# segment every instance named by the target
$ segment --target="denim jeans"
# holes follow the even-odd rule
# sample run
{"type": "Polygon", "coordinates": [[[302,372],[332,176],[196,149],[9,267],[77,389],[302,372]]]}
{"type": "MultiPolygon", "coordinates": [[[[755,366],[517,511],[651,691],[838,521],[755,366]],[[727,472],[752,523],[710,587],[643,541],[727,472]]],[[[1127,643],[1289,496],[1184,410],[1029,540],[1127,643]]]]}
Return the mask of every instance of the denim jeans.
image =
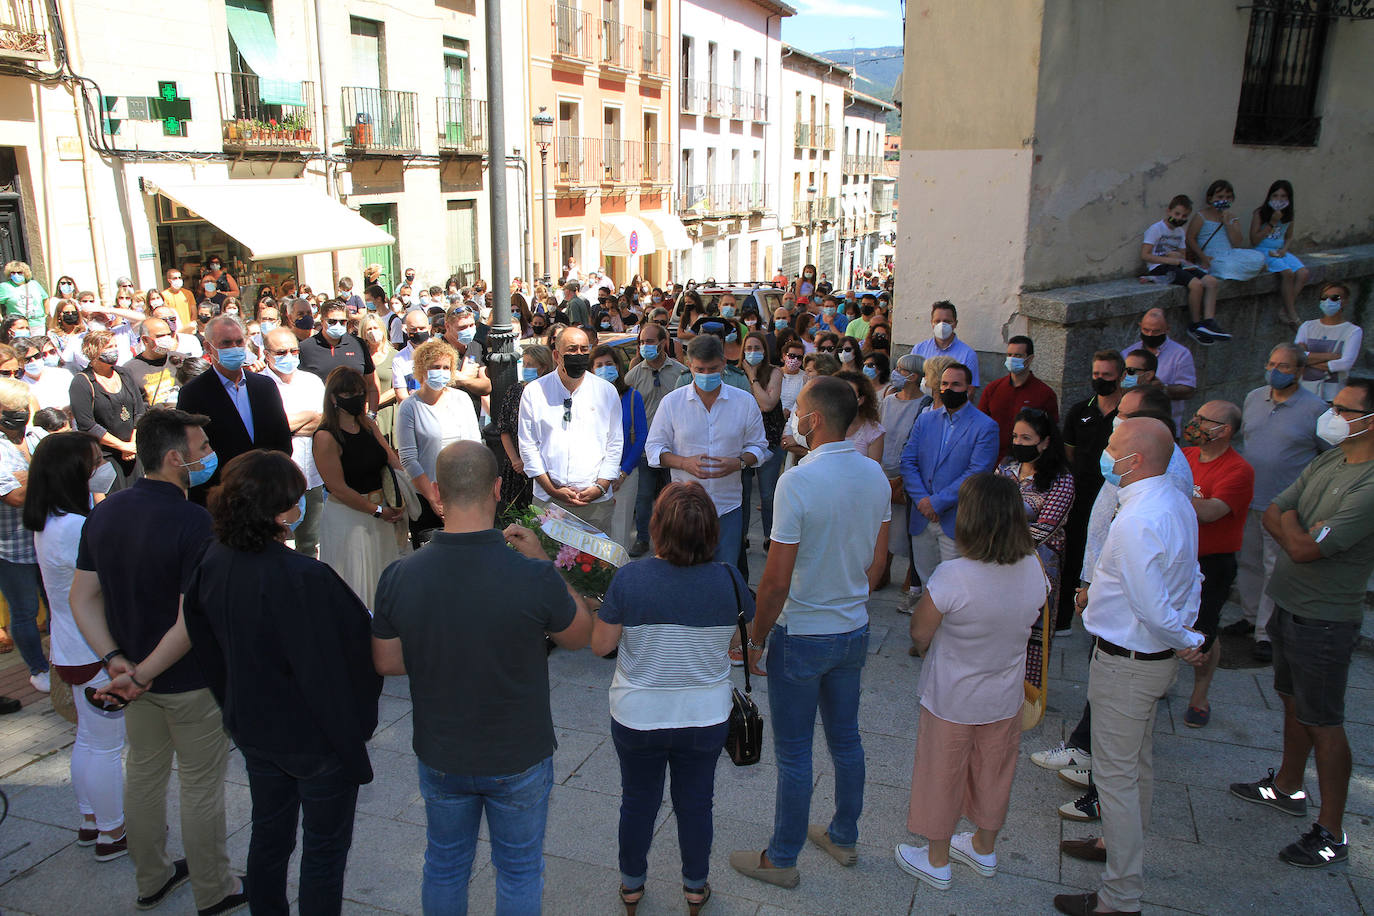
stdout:
{"type": "Polygon", "coordinates": [[[40,582],[39,567],[37,563],[18,563],[0,558],[0,591],[8,604],[10,620],[8,631],[31,674],[38,674],[48,670],[49,665],[43,650],[41,639],[36,622],[40,607],[39,598],[40,582]]]}
{"type": "Polygon", "coordinates": [[[553,770],[551,756],[520,773],[505,776],[483,777],[446,774],[417,761],[421,794],[425,801],[427,820],[427,842],[422,887],[422,905],[425,916],[462,916],[467,913],[468,886],[482,814],[485,809],[496,878],[496,916],[522,916],[540,913],[543,887],[543,845],[553,770]]]}
{"type": "Polygon", "coordinates": [[[631,729],[612,720],[611,732],[620,762],[622,789],[619,829],[619,862],[622,884],[631,890],[644,886],[648,869],[647,858],[664,788],[665,770],[671,770],[671,792],[681,854],[683,886],[699,890],[707,881],[713,834],[713,797],[715,769],[728,733],[728,721],[711,726],[644,730],[631,729]]]}
{"type": "Polygon", "coordinates": [[[660,468],[651,467],[645,458],[641,456],[638,467],[639,473],[634,518],[636,540],[650,543],[649,528],[653,507],[658,494],[666,483],[667,472],[660,468]]]}
{"type": "Polygon", "coordinates": [[[344,775],[340,762],[332,755],[259,753],[240,748],[245,761],[252,801],[252,828],[247,864],[249,907],[254,914],[290,914],[286,890],[288,862],[295,847],[298,815],[303,815],[303,847],[300,865],[299,906],[300,916],[323,916],[340,913],[346,864],[352,838],[358,785],[344,775]]]}
{"type": "Polygon", "coordinates": [[[834,763],[836,810],[828,829],[831,840],[841,846],[853,846],[858,840],[858,820],[862,810],[865,775],[864,755],[858,728],[860,681],[867,654],[869,625],[847,633],[818,635],[790,635],[780,625],[773,628],[767,649],[768,697],[778,774],[773,835],[766,853],[776,867],[792,867],[806,839],[813,782],[811,757],[816,713],[819,709],[829,751],[834,763]]]}
{"type": "Polygon", "coordinates": [[[768,458],[756,466],[744,470],[742,474],[742,495],[743,517],[742,528],[745,532],[749,531],[753,484],[757,479],[761,504],[761,518],[763,534],[766,541],[771,538],[774,496],[786,451],[779,447],[773,449],[768,458]]]}
{"type": "Polygon", "coordinates": [[[747,578],[747,567],[742,560],[742,548],[744,535],[743,520],[743,508],[739,507],[719,517],[719,539],[714,557],[715,561],[736,565],[747,578]]]}

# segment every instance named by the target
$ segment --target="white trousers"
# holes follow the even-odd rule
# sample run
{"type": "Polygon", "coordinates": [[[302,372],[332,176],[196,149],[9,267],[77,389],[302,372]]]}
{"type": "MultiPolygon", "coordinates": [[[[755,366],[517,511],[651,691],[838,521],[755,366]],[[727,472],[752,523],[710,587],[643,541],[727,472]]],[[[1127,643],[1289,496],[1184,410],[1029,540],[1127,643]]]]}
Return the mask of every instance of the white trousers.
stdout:
{"type": "Polygon", "coordinates": [[[124,822],[123,792],[124,780],[122,753],[125,741],[124,711],[106,712],[98,709],[86,699],[84,692],[86,686],[97,688],[109,682],[107,674],[102,670],[85,684],[73,686],[73,701],[78,717],[75,743],[72,750],[70,770],[73,787],[82,815],[95,815],[97,828],[103,832],[113,831],[124,822]]]}
{"type": "Polygon", "coordinates": [[[960,556],[953,538],[945,534],[938,522],[930,522],[920,534],[914,535],[911,539],[912,561],[923,585],[927,582],[937,566],[942,562],[956,558],[960,556]]]}

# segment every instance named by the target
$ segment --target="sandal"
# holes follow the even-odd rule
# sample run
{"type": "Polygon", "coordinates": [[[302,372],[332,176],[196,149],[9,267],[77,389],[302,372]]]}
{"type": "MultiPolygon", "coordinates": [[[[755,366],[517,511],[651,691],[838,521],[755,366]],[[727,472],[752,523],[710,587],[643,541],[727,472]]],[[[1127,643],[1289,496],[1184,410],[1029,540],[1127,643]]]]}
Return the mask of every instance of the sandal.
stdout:
{"type": "Polygon", "coordinates": [[[701,910],[711,898],[711,887],[708,881],[698,891],[683,886],[684,897],[689,907],[689,916],[697,916],[701,910]],[[694,901],[694,897],[699,898],[694,901]]]}
{"type": "Polygon", "coordinates": [[[643,886],[634,890],[627,889],[622,883],[619,887],[619,896],[621,901],[625,908],[626,916],[635,916],[636,909],[638,905],[644,897],[645,891],[643,886]]]}
{"type": "Polygon", "coordinates": [[[8,653],[13,651],[15,647],[12,639],[5,630],[0,629],[0,654],[8,653]]]}

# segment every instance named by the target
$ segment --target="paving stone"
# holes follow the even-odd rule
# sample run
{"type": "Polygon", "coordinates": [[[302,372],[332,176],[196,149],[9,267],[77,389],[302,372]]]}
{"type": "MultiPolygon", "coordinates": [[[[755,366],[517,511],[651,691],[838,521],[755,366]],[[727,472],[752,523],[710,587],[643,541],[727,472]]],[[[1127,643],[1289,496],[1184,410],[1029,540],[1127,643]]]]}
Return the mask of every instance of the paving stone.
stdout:
{"type": "Polygon", "coordinates": [[[368,750],[374,774],[373,782],[359,788],[357,811],[393,819],[420,797],[416,759],[413,754],[394,751],[373,747],[368,750]]]}
{"type": "MultiPolygon", "coordinates": [[[[419,913],[421,880],[426,841],[424,827],[359,812],[355,820],[353,845],[345,877],[345,896],[360,903],[399,913],[419,913]]],[[[479,842],[473,869],[485,868],[486,853],[479,842]]]]}

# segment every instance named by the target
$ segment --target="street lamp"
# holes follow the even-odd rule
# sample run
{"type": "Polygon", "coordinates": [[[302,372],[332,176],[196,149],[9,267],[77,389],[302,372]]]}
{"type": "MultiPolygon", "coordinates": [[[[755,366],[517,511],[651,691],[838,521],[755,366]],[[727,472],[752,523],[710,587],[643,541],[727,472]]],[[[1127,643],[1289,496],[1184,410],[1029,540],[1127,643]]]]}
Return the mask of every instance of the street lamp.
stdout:
{"type": "Polygon", "coordinates": [[[532,122],[535,132],[535,141],[540,151],[541,165],[541,184],[543,252],[546,281],[552,279],[551,255],[549,231],[549,208],[547,190],[547,156],[551,141],[550,137],[554,123],[553,118],[547,111],[546,106],[540,106],[537,114],[532,117],[532,122]]]}
{"type": "Polygon", "coordinates": [[[808,223],[807,256],[806,263],[816,264],[818,259],[813,253],[812,242],[815,235],[815,228],[816,222],[815,218],[816,198],[819,189],[814,185],[809,185],[807,189],[808,199],[808,223]]]}

